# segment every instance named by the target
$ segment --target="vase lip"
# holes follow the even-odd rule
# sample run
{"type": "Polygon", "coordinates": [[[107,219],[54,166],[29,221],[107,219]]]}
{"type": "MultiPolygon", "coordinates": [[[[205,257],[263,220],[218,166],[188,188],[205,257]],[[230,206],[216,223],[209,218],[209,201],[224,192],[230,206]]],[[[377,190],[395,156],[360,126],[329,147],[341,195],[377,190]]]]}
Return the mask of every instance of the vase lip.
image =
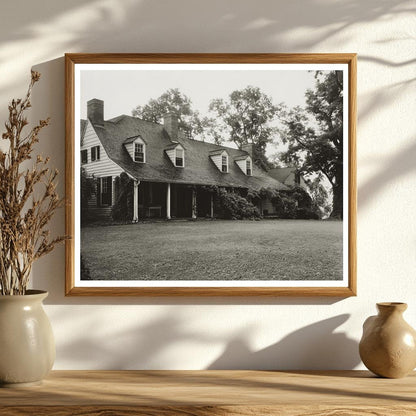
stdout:
{"type": "Polygon", "coordinates": [[[16,301],[25,299],[30,298],[38,298],[42,300],[46,298],[49,295],[48,291],[42,290],[28,289],[24,295],[0,295],[0,299],[16,300],[16,301]]]}
{"type": "Polygon", "coordinates": [[[408,306],[406,303],[402,302],[380,302],[376,304],[379,310],[387,311],[387,310],[391,311],[396,310],[400,311],[404,311],[406,310],[408,306]]]}

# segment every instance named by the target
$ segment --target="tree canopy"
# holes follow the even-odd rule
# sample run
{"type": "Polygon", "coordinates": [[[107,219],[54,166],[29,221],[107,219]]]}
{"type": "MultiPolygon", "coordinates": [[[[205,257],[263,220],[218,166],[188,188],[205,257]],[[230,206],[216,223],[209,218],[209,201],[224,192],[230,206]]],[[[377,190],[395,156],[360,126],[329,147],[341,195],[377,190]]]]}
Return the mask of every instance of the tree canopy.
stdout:
{"type": "Polygon", "coordinates": [[[176,88],[167,90],[158,98],[149,100],[147,104],[137,107],[132,111],[132,115],[148,121],[162,123],[164,114],[171,112],[177,114],[179,129],[191,129],[194,137],[197,136],[201,139],[205,138],[218,144],[224,144],[231,141],[239,148],[246,144],[254,144],[254,163],[266,169],[272,166],[265,155],[266,145],[272,141],[272,137],[276,132],[276,128],[270,124],[276,116],[278,109],[273,103],[271,98],[265,94],[257,87],[248,86],[244,89],[233,91],[227,99],[218,98],[212,100],[209,107],[210,117],[201,117],[198,111],[193,109],[191,99],[176,88]]]}
{"type": "Polygon", "coordinates": [[[178,117],[178,125],[180,129],[192,130],[193,135],[200,135],[203,131],[203,125],[204,121],[200,116],[198,112],[192,108],[192,103],[191,99],[176,88],[171,88],[165,92],[159,97],[155,99],[150,99],[148,103],[143,106],[138,106],[132,110],[132,115],[148,121],[160,123],[163,122],[163,116],[170,112],[175,113],[178,117]]]}
{"type": "Polygon", "coordinates": [[[288,144],[287,150],[281,154],[282,161],[294,165],[304,174],[314,173],[323,174],[328,180],[331,185],[333,193],[333,206],[331,217],[342,218],[343,212],[343,84],[341,71],[333,71],[326,73],[317,71],[315,88],[306,92],[306,108],[298,107],[282,110],[280,116],[284,127],[281,132],[282,141],[288,144]]]}
{"type": "Polygon", "coordinates": [[[272,99],[260,90],[260,88],[252,86],[248,86],[241,90],[234,90],[226,100],[221,98],[212,100],[209,108],[211,113],[215,118],[211,119],[209,131],[216,143],[220,144],[226,141],[231,141],[240,148],[246,144],[254,144],[254,162],[265,169],[271,166],[265,154],[267,144],[271,142],[276,130],[271,124],[277,115],[278,107],[273,104],[272,99]]]}

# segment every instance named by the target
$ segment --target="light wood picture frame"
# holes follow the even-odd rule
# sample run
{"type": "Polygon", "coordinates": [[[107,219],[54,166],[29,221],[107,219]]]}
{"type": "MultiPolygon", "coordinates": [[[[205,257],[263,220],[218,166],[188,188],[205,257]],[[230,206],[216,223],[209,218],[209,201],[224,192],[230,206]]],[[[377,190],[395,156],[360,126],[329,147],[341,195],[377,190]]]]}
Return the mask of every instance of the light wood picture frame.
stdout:
{"type": "Polygon", "coordinates": [[[65,291],[67,296],[321,296],[344,297],[356,295],[356,54],[65,54],[66,150],[66,232],[71,238],[66,241],[66,278],[65,291]],[[330,211],[340,213],[342,219],[332,219],[330,211]]]}

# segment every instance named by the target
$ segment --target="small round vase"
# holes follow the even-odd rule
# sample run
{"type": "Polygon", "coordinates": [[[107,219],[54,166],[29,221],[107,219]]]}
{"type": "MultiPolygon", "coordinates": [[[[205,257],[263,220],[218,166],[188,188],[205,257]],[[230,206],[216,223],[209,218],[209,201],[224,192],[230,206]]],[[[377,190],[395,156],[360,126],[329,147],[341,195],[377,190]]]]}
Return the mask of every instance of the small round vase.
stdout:
{"type": "Polygon", "coordinates": [[[52,329],[48,318],[43,308],[42,302],[47,297],[48,293],[44,291],[28,290],[25,295],[12,295],[0,296],[0,387],[22,387],[39,384],[52,368],[55,357],[55,344],[52,329]]]}
{"type": "Polygon", "coordinates": [[[363,328],[363,335],[359,345],[359,351],[361,359],[367,368],[378,376],[390,378],[399,378],[404,377],[411,372],[416,366],[416,332],[404,319],[402,315],[407,308],[407,304],[403,303],[377,303],[378,315],[369,317],[364,323],[363,328]]]}

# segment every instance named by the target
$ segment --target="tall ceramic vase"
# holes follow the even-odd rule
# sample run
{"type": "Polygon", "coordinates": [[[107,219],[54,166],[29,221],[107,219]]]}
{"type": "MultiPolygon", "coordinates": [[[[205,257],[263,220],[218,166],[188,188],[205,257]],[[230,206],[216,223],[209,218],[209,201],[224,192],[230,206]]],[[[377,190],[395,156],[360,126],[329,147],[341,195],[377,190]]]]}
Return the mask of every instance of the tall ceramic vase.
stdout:
{"type": "Polygon", "coordinates": [[[52,368],[55,357],[55,344],[51,326],[42,304],[48,293],[43,291],[28,290],[25,295],[5,296],[0,296],[0,387],[15,387],[39,384],[52,368]]]}
{"type": "Polygon", "coordinates": [[[359,350],[362,361],[368,369],[377,375],[390,378],[400,378],[405,376],[411,372],[416,366],[416,332],[403,318],[402,314],[407,308],[407,304],[403,303],[377,303],[378,315],[369,317],[364,323],[363,328],[363,335],[359,345],[359,350]]]}

